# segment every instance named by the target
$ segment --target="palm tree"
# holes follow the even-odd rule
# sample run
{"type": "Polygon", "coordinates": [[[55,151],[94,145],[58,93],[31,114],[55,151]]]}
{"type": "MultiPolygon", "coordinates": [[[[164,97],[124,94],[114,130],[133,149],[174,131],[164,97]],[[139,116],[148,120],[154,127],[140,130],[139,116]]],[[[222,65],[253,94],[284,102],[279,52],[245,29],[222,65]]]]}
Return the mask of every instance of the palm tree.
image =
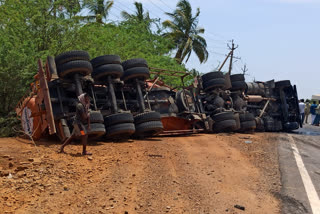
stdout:
{"type": "Polygon", "coordinates": [[[88,0],[84,2],[84,4],[90,11],[91,15],[84,17],[87,18],[89,20],[94,20],[98,23],[103,23],[103,19],[105,19],[108,15],[111,8],[113,4],[113,0],[108,0],[105,5],[104,3],[104,0],[88,0]]]}
{"type": "Polygon", "coordinates": [[[172,13],[166,13],[173,20],[167,20],[162,23],[164,27],[169,28],[170,32],[164,34],[164,36],[173,40],[176,46],[177,52],[175,56],[176,61],[181,64],[187,56],[186,62],[187,62],[193,50],[199,59],[200,63],[206,62],[208,58],[208,54],[206,41],[203,37],[198,34],[204,34],[204,28],[198,27],[198,18],[200,14],[200,10],[198,7],[195,16],[192,16],[192,9],[190,3],[186,0],[180,0],[177,4],[177,9],[172,13]]]}
{"type": "Polygon", "coordinates": [[[150,30],[150,26],[152,21],[153,21],[150,17],[149,12],[144,12],[144,9],[142,3],[136,2],[134,2],[134,4],[136,8],[136,12],[133,14],[129,14],[128,12],[124,11],[121,12],[122,17],[126,20],[129,21],[135,21],[139,23],[143,23],[146,24],[146,28],[149,30],[150,30]]]}
{"type": "Polygon", "coordinates": [[[150,20],[149,12],[144,13],[144,11],[142,3],[136,2],[134,2],[135,8],[136,6],[136,10],[135,14],[129,14],[128,12],[124,11],[121,12],[122,17],[127,20],[136,20],[140,22],[143,22],[147,20],[150,20]]]}

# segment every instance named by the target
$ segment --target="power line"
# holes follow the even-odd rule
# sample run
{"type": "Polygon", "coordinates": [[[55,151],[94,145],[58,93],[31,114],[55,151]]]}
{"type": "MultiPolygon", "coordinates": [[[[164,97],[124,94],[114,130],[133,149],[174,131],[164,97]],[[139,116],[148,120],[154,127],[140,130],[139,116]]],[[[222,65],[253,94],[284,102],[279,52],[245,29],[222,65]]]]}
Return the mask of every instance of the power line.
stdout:
{"type": "Polygon", "coordinates": [[[166,11],[165,11],[157,5],[152,2],[154,1],[150,0],[149,2],[156,7],[161,11],[164,13],[166,13],[166,11]]]}
{"type": "Polygon", "coordinates": [[[170,9],[174,11],[175,9],[172,8],[164,2],[165,1],[159,0],[170,9]]]}
{"type": "Polygon", "coordinates": [[[134,13],[135,11],[131,9],[124,4],[121,3],[121,1],[115,1],[117,2],[127,9],[134,13]]]}

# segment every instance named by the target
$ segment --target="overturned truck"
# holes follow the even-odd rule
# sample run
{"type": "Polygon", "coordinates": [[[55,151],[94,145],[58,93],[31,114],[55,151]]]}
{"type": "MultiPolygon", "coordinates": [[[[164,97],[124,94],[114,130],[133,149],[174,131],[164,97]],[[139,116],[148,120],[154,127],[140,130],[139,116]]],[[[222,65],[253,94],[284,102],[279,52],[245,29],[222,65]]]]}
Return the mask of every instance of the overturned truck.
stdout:
{"type": "Polygon", "coordinates": [[[189,134],[197,132],[227,132],[232,131],[243,132],[256,130],[261,131],[290,131],[303,126],[299,116],[298,99],[296,86],[292,86],[289,80],[275,82],[274,80],[263,82],[245,82],[244,75],[240,74],[231,75],[220,72],[210,72],[202,76],[195,77],[193,82],[188,81],[190,85],[185,85],[185,78],[191,75],[183,71],[172,71],[156,68],[150,68],[144,59],[133,59],[122,61],[118,55],[103,55],[90,60],[89,54],[84,51],[69,51],[56,56],[55,58],[48,56],[45,64],[38,60],[38,70],[31,85],[31,92],[22,98],[16,107],[16,112],[21,122],[24,133],[36,140],[46,136],[55,134],[62,140],[70,136],[73,127],[72,123],[76,110],[77,97],[85,91],[92,97],[90,111],[91,129],[88,134],[90,138],[116,139],[133,137],[148,137],[163,134],[189,134]],[[181,86],[174,88],[164,82],[164,76],[170,76],[181,80],[181,86]]]}

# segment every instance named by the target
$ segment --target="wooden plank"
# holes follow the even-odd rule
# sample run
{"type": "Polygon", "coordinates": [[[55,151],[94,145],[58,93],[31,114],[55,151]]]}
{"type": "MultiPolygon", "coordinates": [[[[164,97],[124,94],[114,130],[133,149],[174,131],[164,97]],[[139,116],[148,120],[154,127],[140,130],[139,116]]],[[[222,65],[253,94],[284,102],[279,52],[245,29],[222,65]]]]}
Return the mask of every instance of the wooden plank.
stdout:
{"type": "Polygon", "coordinates": [[[39,59],[38,62],[38,71],[40,83],[40,88],[39,95],[40,99],[42,98],[44,102],[46,111],[46,120],[48,124],[49,134],[51,135],[56,133],[56,129],[54,121],[53,113],[52,108],[49,91],[46,77],[44,73],[41,59],[39,59]]]}

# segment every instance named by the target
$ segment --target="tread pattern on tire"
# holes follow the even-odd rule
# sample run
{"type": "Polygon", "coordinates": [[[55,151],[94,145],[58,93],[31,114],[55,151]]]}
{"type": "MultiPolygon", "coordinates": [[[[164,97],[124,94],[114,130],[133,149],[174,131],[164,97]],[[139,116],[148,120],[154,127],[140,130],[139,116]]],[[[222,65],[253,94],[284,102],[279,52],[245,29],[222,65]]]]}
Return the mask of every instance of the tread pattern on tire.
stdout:
{"type": "Polygon", "coordinates": [[[241,122],[241,129],[239,130],[244,131],[252,130],[256,129],[256,124],[255,120],[250,120],[252,121],[247,121],[241,122]]]}
{"type": "Polygon", "coordinates": [[[89,56],[88,52],[79,50],[72,50],[74,51],[70,51],[62,53],[55,57],[55,62],[57,66],[59,66],[65,63],[76,60],[81,60],[88,61],[90,60],[90,56],[89,56]]]}
{"type": "Polygon", "coordinates": [[[234,131],[236,128],[236,121],[233,119],[229,119],[231,120],[224,120],[213,124],[213,131],[217,132],[228,131],[234,131]]]}
{"type": "Polygon", "coordinates": [[[202,75],[201,79],[202,78],[203,83],[204,83],[213,79],[222,78],[224,79],[224,75],[223,72],[210,72],[208,73],[207,73],[203,75],[202,75]]]}
{"type": "Polygon", "coordinates": [[[100,111],[90,111],[90,123],[104,123],[103,115],[102,115],[100,111]]]}
{"type": "Polygon", "coordinates": [[[110,75],[111,76],[114,78],[118,78],[122,76],[123,74],[123,69],[121,65],[117,64],[104,64],[106,65],[102,65],[94,69],[91,75],[95,80],[99,80],[103,79],[108,76],[110,75]]]}
{"type": "Polygon", "coordinates": [[[220,78],[215,78],[217,79],[212,79],[208,81],[203,83],[203,87],[206,92],[208,90],[214,88],[224,87],[226,83],[225,80],[226,79],[220,78]]]}
{"type": "Polygon", "coordinates": [[[123,62],[122,63],[123,69],[125,70],[136,67],[143,67],[148,68],[148,65],[146,60],[142,58],[133,58],[135,59],[130,59],[123,62]]]}
{"type": "Polygon", "coordinates": [[[218,113],[212,116],[213,121],[218,122],[226,120],[230,120],[234,119],[234,112],[220,112],[222,113],[218,113]]]}
{"type": "Polygon", "coordinates": [[[234,75],[230,75],[230,78],[231,82],[239,82],[237,81],[245,82],[245,79],[244,74],[232,74],[234,75]]]}
{"type": "Polygon", "coordinates": [[[122,80],[125,81],[132,80],[130,79],[137,78],[143,80],[144,80],[150,77],[150,73],[148,68],[144,67],[134,67],[126,70],[125,71],[122,77],[122,80]]]}
{"type": "Polygon", "coordinates": [[[255,120],[255,118],[253,114],[251,113],[241,113],[243,114],[239,114],[240,121],[242,122],[246,121],[250,121],[255,120]]]}
{"type": "Polygon", "coordinates": [[[106,128],[106,137],[116,137],[121,138],[128,137],[134,133],[135,131],[135,127],[133,123],[121,123],[119,124],[115,124],[111,126],[106,128]]]}
{"type": "Polygon", "coordinates": [[[234,91],[239,90],[243,90],[247,88],[247,84],[243,81],[236,81],[231,83],[232,85],[232,86],[231,90],[234,91]]]}
{"type": "Polygon", "coordinates": [[[116,114],[113,114],[105,117],[104,119],[104,123],[107,128],[114,125],[124,123],[133,123],[134,121],[133,115],[130,113],[120,113],[116,114]]]}
{"type": "Polygon", "coordinates": [[[136,130],[136,135],[139,136],[152,136],[160,133],[163,129],[163,125],[161,121],[151,121],[143,123],[135,126],[136,130]]]}
{"type": "Polygon", "coordinates": [[[161,116],[159,112],[151,111],[152,112],[147,112],[141,113],[135,116],[134,118],[134,122],[137,126],[138,125],[142,123],[153,121],[159,121],[161,120],[161,116]]]}
{"type": "Polygon", "coordinates": [[[104,124],[98,123],[92,123],[91,122],[90,127],[91,128],[89,132],[88,127],[88,125],[85,125],[86,130],[87,129],[89,137],[91,135],[95,135],[95,137],[99,137],[105,134],[106,131],[105,128],[104,124]]]}
{"type": "Polygon", "coordinates": [[[99,56],[95,58],[90,61],[94,69],[101,66],[101,65],[110,64],[121,64],[121,61],[120,56],[116,55],[102,55],[104,56],[99,56]]]}
{"type": "Polygon", "coordinates": [[[90,62],[81,60],[75,60],[77,61],[72,61],[65,63],[58,67],[58,73],[60,77],[65,78],[69,77],[76,73],[84,75],[87,75],[91,73],[92,71],[92,66],[90,62]]]}

